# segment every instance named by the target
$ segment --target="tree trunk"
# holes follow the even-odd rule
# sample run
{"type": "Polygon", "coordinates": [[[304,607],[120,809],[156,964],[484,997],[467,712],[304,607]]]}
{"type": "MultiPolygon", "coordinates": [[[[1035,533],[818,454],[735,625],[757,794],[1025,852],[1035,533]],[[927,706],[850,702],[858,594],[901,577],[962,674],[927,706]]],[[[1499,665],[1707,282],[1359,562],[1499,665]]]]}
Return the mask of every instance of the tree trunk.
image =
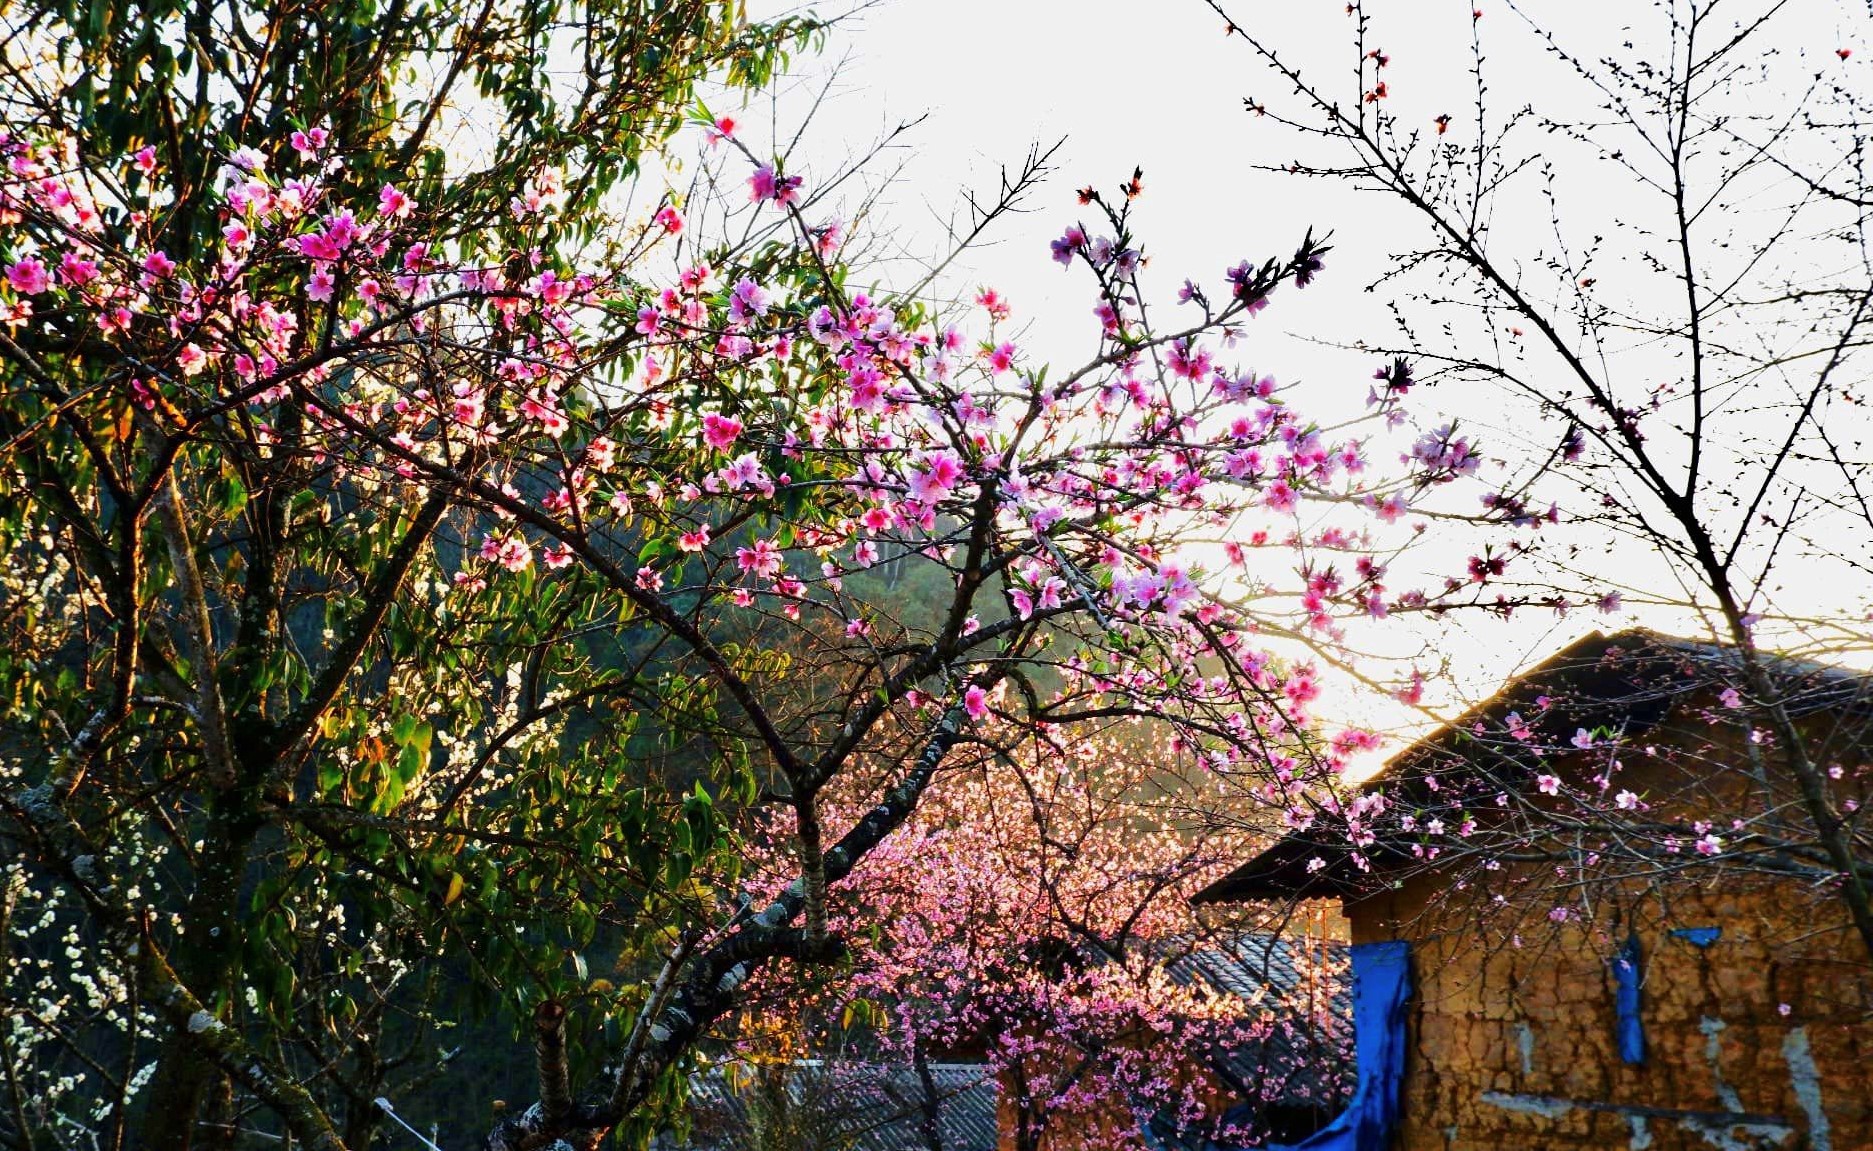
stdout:
{"type": "Polygon", "coordinates": [[[921,1087],[919,1126],[920,1133],[926,1151],[944,1151],[941,1121],[941,1101],[938,1088],[930,1069],[921,1042],[913,1044],[913,1063],[921,1087]]]}
{"type": "MultiPolygon", "coordinates": [[[[215,793],[210,799],[209,830],[197,863],[197,885],[186,909],[182,937],[169,959],[182,985],[219,1016],[226,1012],[238,967],[240,932],[239,903],[248,857],[261,824],[256,811],[257,792],[248,786],[215,793]]],[[[148,1151],[190,1151],[209,1090],[219,1076],[215,1067],[183,1033],[173,1031],[166,1040],[144,1101],[145,1111],[141,1143],[148,1151]]]]}

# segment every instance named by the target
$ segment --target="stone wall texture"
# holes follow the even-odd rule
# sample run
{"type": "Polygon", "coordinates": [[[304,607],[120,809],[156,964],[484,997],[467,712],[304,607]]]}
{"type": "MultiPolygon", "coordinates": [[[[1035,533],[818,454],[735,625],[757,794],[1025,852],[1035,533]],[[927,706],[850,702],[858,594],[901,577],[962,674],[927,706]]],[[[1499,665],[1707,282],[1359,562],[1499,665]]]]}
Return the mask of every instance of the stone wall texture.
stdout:
{"type": "Polygon", "coordinates": [[[1400,1151],[1518,1151],[1522,1149],[1794,1149],[1864,1151],[1873,1148],[1873,999],[1858,939],[1824,901],[1784,884],[1757,882],[1730,890],[1674,891],[1667,912],[1648,916],[1619,930],[1528,923],[1529,937],[1507,929],[1498,941],[1456,920],[1449,931],[1435,931],[1434,884],[1422,880],[1349,907],[1355,941],[1413,937],[1415,982],[1400,1151]],[[1643,1064],[1625,1064],[1618,1056],[1612,955],[1630,930],[1637,933],[1643,954],[1640,1016],[1648,1044],[1643,1064]],[[1677,929],[1721,927],[1721,937],[1703,948],[1674,933],[1677,929]]]}
{"type": "MultiPolygon", "coordinates": [[[[1569,871],[1510,864],[1488,873],[1424,870],[1346,908],[1354,943],[1405,938],[1413,943],[1414,981],[1399,1151],[1873,1151],[1873,966],[1837,895],[1816,879],[1665,856],[1650,872],[1575,885],[1569,871]],[[1617,1045],[1614,956],[1634,936],[1641,950],[1640,1016],[1647,1049],[1642,1063],[1623,1063],[1617,1045]],[[1702,947],[1681,933],[1713,928],[1721,933],[1702,947]],[[1559,925],[1549,917],[1561,904],[1569,914],[1559,925]]],[[[1800,810],[1788,781],[1711,690],[1708,699],[1688,701],[1627,754],[1620,784],[1647,796],[1653,818],[1678,823],[1752,815],[1766,806],[1757,789],[1770,788],[1779,818],[1795,820],[1800,810]]],[[[1805,742],[1818,763],[1845,762],[1833,798],[1850,812],[1873,803],[1866,718],[1823,710],[1803,720],[1805,742]]],[[[1591,779],[1598,757],[1553,759],[1563,780],[1591,779]]]]}

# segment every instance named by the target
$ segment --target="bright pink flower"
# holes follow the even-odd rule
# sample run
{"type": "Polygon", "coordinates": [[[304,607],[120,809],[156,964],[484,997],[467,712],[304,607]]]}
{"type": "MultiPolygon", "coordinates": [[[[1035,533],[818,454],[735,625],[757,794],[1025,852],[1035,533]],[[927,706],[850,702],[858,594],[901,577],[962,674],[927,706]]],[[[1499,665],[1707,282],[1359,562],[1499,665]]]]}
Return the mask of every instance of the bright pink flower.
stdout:
{"type": "Polygon", "coordinates": [[[292,146],[302,157],[310,157],[323,149],[329,134],[325,128],[314,128],[306,131],[294,131],[288,139],[292,146]]]}
{"type": "Polygon", "coordinates": [[[1303,672],[1284,683],[1284,692],[1290,702],[1297,706],[1304,705],[1318,697],[1319,689],[1310,672],[1303,672]]]}
{"type": "Polygon", "coordinates": [[[710,530],[707,524],[699,526],[696,530],[681,534],[678,540],[679,548],[686,552],[700,552],[710,543],[710,530]]]}
{"type": "Polygon", "coordinates": [[[829,260],[836,254],[843,237],[843,225],[839,220],[835,220],[812,229],[814,247],[821,257],[829,260]]]}
{"type": "Polygon", "coordinates": [[[703,417],[703,437],[708,446],[717,451],[726,452],[732,447],[744,427],[740,420],[711,413],[703,417]]]}
{"type": "Polygon", "coordinates": [[[989,710],[987,690],[978,685],[971,685],[965,691],[963,701],[965,710],[970,718],[979,721],[987,715],[989,710]]]}
{"type": "Polygon", "coordinates": [[[160,250],[151,252],[145,259],[142,266],[148,274],[158,279],[167,278],[175,271],[176,265],[174,261],[160,250]]]}
{"type": "Polygon", "coordinates": [[[452,418],[458,423],[472,425],[480,422],[483,413],[485,400],[482,394],[466,381],[458,381],[453,387],[453,398],[450,408],[452,418]]]}
{"type": "Polygon", "coordinates": [[[379,211],[383,216],[393,219],[403,219],[408,217],[414,209],[414,202],[404,193],[391,184],[385,183],[379,191],[379,211]]]}
{"type": "Polygon", "coordinates": [[[548,435],[556,438],[564,433],[570,426],[569,421],[558,405],[557,398],[547,391],[537,389],[522,402],[521,409],[522,415],[535,423],[548,435]]]}
{"type": "Polygon", "coordinates": [[[759,578],[771,579],[780,572],[782,561],[782,554],[772,541],[766,538],[757,540],[752,547],[741,547],[737,549],[737,563],[741,570],[749,572],[759,578]]]}
{"type": "Polygon", "coordinates": [[[207,354],[200,346],[192,342],[185,345],[178,353],[176,359],[177,364],[185,376],[192,377],[198,375],[206,368],[209,358],[207,354]]]}
{"type": "Polygon", "coordinates": [[[681,232],[685,223],[683,216],[678,209],[671,205],[665,205],[655,214],[655,223],[667,233],[673,235],[681,232]]]}
{"type": "Polygon", "coordinates": [[[7,274],[9,283],[13,289],[23,295],[35,295],[46,291],[50,285],[50,278],[44,264],[35,257],[26,257],[10,266],[7,274]]]}
{"type": "Polygon", "coordinates": [[[1066,586],[1064,581],[1056,577],[1048,579],[1042,586],[1036,605],[1042,610],[1049,610],[1058,609],[1061,605],[1061,596],[1066,586]]]}
{"type": "Polygon", "coordinates": [[[573,282],[562,279],[554,272],[550,270],[542,273],[532,285],[533,289],[547,306],[557,306],[569,299],[576,286],[573,282]]]}
{"type": "Polygon", "coordinates": [[[297,246],[301,254],[311,260],[322,262],[335,261],[343,255],[338,245],[324,233],[315,231],[297,237],[297,246]]]}
{"type": "Polygon", "coordinates": [[[1200,346],[1190,346],[1186,340],[1177,340],[1172,342],[1166,358],[1167,364],[1175,374],[1183,378],[1194,380],[1207,376],[1214,364],[1209,351],[1200,346]]]}
{"type": "Polygon", "coordinates": [[[485,536],[480,551],[481,558],[495,563],[509,571],[519,571],[530,565],[532,557],[531,549],[524,539],[513,533],[485,536]]]}
{"type": "Polygon", "coordinates": [[[948,494],[962,476],[961,460],[952,452],[944,450],[926,454],[919,469],[914,471],[909,478],[907,486],[910,497],[926,505],[936,503],[948,494]]]}
{"type": "Polygon", "coordinates": [[[353,213],[348,209],[344,209],[325,217],[326,235],[341,251],[349,248],[362,238],[363,233],[353,213]]]}
{"type": "Polygon", "coordinates": [[[81,286],[95,279],[99,273],[99,267],[96,262],[81,257],[68,251],[61,259],[60,270],[60,279],[69,286],[81,286]]]}
{"type": "Polygon", "coordinates": [[[861,412],[876,414],[883,408],[885,396],[882,376],[877,370],[867,365],[852,371],[849,377],[851,408],[861,412]]]}

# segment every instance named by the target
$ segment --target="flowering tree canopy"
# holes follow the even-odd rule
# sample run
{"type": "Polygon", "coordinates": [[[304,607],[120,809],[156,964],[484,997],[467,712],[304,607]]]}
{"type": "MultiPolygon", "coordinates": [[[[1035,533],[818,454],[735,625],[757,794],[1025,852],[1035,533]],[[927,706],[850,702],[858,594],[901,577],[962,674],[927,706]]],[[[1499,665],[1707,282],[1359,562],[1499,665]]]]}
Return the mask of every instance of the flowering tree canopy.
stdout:
{"type": "Polygon", "coordinates": [[[760,982],[839,970],[854,995],[913,980],[947,996],[894,1021],[898,1041],[975,1031],[1013,1072],[1081,1043],[1083,1079],[1036,1086],[1034,1124],[1079,1111],[1097,1083],[1193,1124],[1210,1116],[1187,1082],[1158,1077],[1134,1035],[1167,1026],[1188,1049],[1236,1044],[1269,1020],[1163,976],[1164,948],[1190,945],[1179,895],[1234,837],[1198,842],[1170,794],[1195,810],[1223,781],[1295,824],[1338,801],[1320,791],[1374,736],[1319,730],[1311,649],[1347,665],[1342,622],[1438,600],[1387,586],[1398,521],[1426,491],[1478,469],[1475,441],[1449,427],[1424,433],[1393,467],[1368,442],[1401,415],[1402,366],[1367,423],[1321,425],[1273,378],[1235,363],[1258,312],[1316,279],[1327,248],[1309,234],[1289,257],[1237,263],[1150,304],[1131,209],[1142,183],[1084,192],[1052,255],[1085,285],[1091,357],[1067,371],[1035,362],[1009,337],[1010,301],[984,289],[969,313],[857,285],[830,196],[733,121],[692,101],[704,78],[754,85],[809,25],[744,26],[717,3],[383,8],[362,1],[318,8],[98,6],[79,22],[48,8],[8,43],[0,209],[0,536],[4,549],[0,832],[6,851],[7,1124],[46,1144],[230,1145],[242,1129],[329,1149],[366,1147],[383,1119],[477,1124],[492,1149],[645,1141],[681,1102],[687,1064],[760,982]],[[480,1013],[525,1034],[526,1101],[494,1111],[445,1038],[480,1013]],[[716,197],[657,186],[647,203],[619,204],[631,173],[694,118],[716,197]],[[1113,723],[1148,731],[1148,765],[1109,750],[1113,723]],[[981,921],[956,922],[945,889],[980,899],[981,921]],[[934,940],[968,927],[968,967],[934,940]],[[1072,964],[1035,962],[1047,940],[1068,944],[1072,964]],[[585,49],[577,67],[544,66],[568,42],[585,49]]]}
{"type": "MultiPolygon", "coordinates": [[[[8,984],[26,995],[7,1061],[22,1102],[11,1121],[55,1140],[140,1136],[158,1148],[254,1124],[322,1149],[365,1145],[384,1114],[453,1071],[431,1036],[463,1011],[493,1002],[531,1034],[535,1102],[497,1114],[486,1136],[495,1149],[646,1139],[681,1096],[684,1064],[756,977],[847,961],[851,935],[886,907],[863,871],[962,865],[884,845],[947,780],[960,749],[998,740],[1070,750],[1074,728],[1148,716],[1164,741],[1162,767],[1264,780],[1279,804],[1369,739],[1314,731],[1312,670],[1266,651],[1268,630],[1331,647],[1341,614],[1382,615],[1389,593],[1370,535],[1423,489],[1472,470],[1468,442],[1435,434],[1395,472],[1370,469],[1360,438],[1309,422],[1272,378],[1239,371],[1230,351],[1283,285],[1306,286],[1326,249],[1308,237],[1289,258],[1238,264],[1159,324],[1146,309],[1130,215],[1136,178],[1062,235],[1054,255],[1089,278],[1096,354],[1069,372],[1034,365],[1000,330],[1008,304],[988,291],[971,319],[849,286],[838,228],[809,184],[716,116],[707,130],[755,239],[706,243],[673,197],[633,220],[602,208],[591,180],[617,157],[579,154],[584,174],[544,162],[570,136],[532,136],[471,174],[398,171],[424,150],[342,101],[329,122],[248,116],[211,86],[186,108],[243,129],[219,144],[191,120],[183,148],[66,127],[67,89],[3,137],[0,530],[6,544],[3,783],[7,921],[33,943],[9,954],[8,984]],[[788,813],[790,861],[783,883],[758,872],[757,813],[769,805],[788,813]],[[1220,532],[1231,546],[1211,557],[1192,546],[1220,532]]],[[[653,143],[683,95],[614,78],[590,99],[653,143]]],[[[706,26],[679,78],[746,64],[747,35],[706,26]]],[[[967,823],[1011,794],[971,792],[964,776],[945,810],[967,823]]],[[[1137,975],[1122,949],[1076,993],[1090,1007],[1106,980],[1137,975]]]]}
{"type": "MultiPolygon", "coordinates": [[[[1246,1146],[1269,1134],[1261,1119],[1271,1105],[1312,1110],[1323,1121],[1343,1103],[1352,1064],[1340,952],[1321,940],[1312,952],[1273,938],[1274,924],[1207,923],[1188,902],[1200,881],[1241,856],[1250,835],[1218,830],[1229,789],[1176,750],[1150,740],[1147,721],[1129,720],[1070,728],[986,722],[942,770],[944,784],[834,891],[845,897],[831,929],[854,942],[852,965],[804,1000],[798,981],[764,982],[750,993],[757,1010],[742,1045],[754,1060],[774,1055],[773,1035],[799,1032],[822,1049],[852,1046],[852,1021],[877,1020],[860,1034],[883,1056],[914,1067],[965,1054],[1001,1084],[1015,1147],[1141,1148],[1151,1125],[1187,1140],[1214,1138],[1246,1146]],[[1204,977],[1206,961],[1251,974],[1244,981],[1204,977]]],[[[863,818],[864,805],[827,796],[827,819],[843,825],[863,818]]],[[[791,860],[791,827],[781,826],[769,849],[778,864],[791,860]]],[[[864,796],[862,770],[839,791],[864,796]]],[[[771,885],[785,882],[785,866],[772,868],[771,885]]]]}

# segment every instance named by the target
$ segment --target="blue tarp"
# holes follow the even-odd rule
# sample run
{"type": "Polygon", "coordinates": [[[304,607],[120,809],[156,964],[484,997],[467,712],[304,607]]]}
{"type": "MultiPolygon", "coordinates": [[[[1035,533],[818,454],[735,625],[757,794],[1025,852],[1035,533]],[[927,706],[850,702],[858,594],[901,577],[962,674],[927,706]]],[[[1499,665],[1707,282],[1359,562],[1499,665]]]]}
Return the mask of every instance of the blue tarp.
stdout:
{"type": "Polygon", "coordinates": [[[1721,937],[1721,927],[1710,927],[1679,928],[1671,930],[1671,934],[1700,948],[1708,948],[1721,937]]]}
{"type": "Polygon", "coordinates": [[[1387,1151],[1397,1121],[1407,1042],[1406,1005],[1410,995],[1409,948],[1405,941],[1354,944],[1350,949],[1354,986],[1354,1013],[1357,1085],[1346,1109],[1333,1122],[1298,1144],[1270,1145],[1267,1151],[1387,1151]]]}
{"type": "Polygon", "coordinates": [[[1613,959],[1615,984],[1616,1032],[1620,1058],[1628,1064],[1642,1064],[1645,1056],[1645,1041],[1640,1012],[1640,986],[1642,970],[1642,958],[1638,936],[1633,932],[1613,959]]]}

